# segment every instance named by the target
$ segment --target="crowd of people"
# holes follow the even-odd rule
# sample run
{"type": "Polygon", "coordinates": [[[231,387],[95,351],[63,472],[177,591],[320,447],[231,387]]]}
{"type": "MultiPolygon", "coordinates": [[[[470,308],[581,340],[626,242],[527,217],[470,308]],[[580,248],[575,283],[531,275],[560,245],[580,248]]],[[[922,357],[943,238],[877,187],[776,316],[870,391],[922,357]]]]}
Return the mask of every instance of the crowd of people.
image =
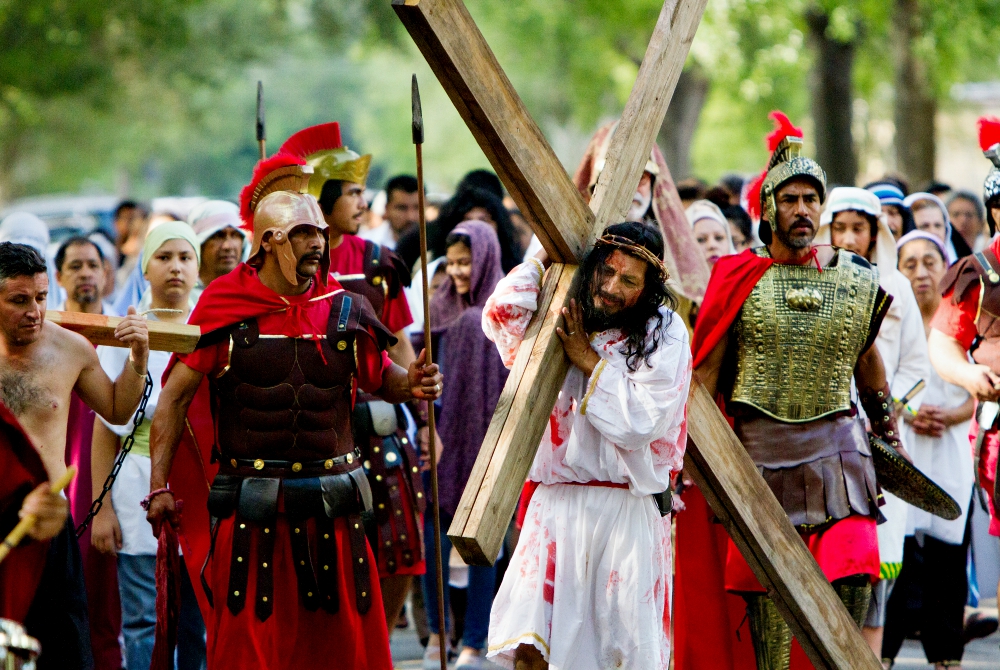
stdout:
{"type": "MultiPolygon", "coordinates": [[[[451,525],[538,296],[549,258],[494,173],[476,169],[463,178],[450,198],[428,204],[427,259],[433,362],[424,353],[418,185],[413,175],[393,175],[378,192],[366,181],[371,158],[343,147],[337,123],[296,132],[273,157],[260,162],[238,203],[205,199],[186,212],[152,210],[130,199],[116,207],[112,228],[63,239],[52,254],[47,224],[29,213],[11,214],[0,225],[0,290],[6,306],[0,370],[3,403],[37,447],[49,479],[74,465],[79,473],[66,492],[70,522],[39,527],[37,539],[51,539],[46,561],[34,556],[40,595],[27,609],[4,606],[3,615],[23,621],[44,646],[39,668],[159,669],[162,656],[165,525],[181,531],[173,620],[177,668],[280,666],[348,652],[358,667],[390,667],[379,641],[412,621],[425,648],[424,668],[436,668],[445,654],[462,670],[484,668],[486,656],[509,667],[661,667],[675,653],[678,668],[717,668],[719,649],[690,633],[705,604],[679,580],[677,646],[672,646],[670,520],[676,518],[679,579],[689,579],[685,520],[712,514],[682,469],[689,370],[731,404],[754,405],[750,381],[730,379],[736,329],[751,327],[741,301],[720,324],[719,283],[760,261],[779,266],[772,238],[789,247],[796,225],[810,233],[808,254],[794,262],[838,277],[846,258],[877,272],[854,288],[871,294],[860,341],[845,344],[847,405],[834,407],[827,430],[841,440],[859,417],[959,503],[959,517],[945,521],[878,488],[863,458],[853,471],[842,451],[821,454],[827,510],[846,506],[851,518],[879,519],[874,564],[831,578],[876,655],[890,668],[905,638],[916,634],[935,667],[960,667],[964,644],[996,629],[996,616],[965,612],[996,585],[972,582],[971,513],[975,504],[991,510],[997,435],[981,408],[996,395],[991,284],[999,283],[995,228],[1000,215],[1000,183],[981,196],[934,181],[921,192],[894,174],[862,187],[829,185],[808,165],[782,182],[767,179],[800,158],[782,155],[760,179],[728,175],[712,186],[691,178],[674,184],[659,149],[652,148],[626,221],[609,227],[582,266],[589,283],[557,332],[573,365],[547,428],[499,560],[493,567],[467,566],[442,533],[445,621],[438,614],[428,463],[428,413],[436,414],[441,529],[451,525]],[[76,335],[44,338],[49,352],[26,355],[38,336],[21,335],[25,308],[125,317],[115,334],[125,346],[90,346],[76,335]],[[192,354],[149,351],[145,332],[149,321],[200,324],[203,340],[192,354]],[[47,386],[17,376],[45,357],[47,386]],[[835,457],[849,490],[837,494],[829,482],[835,457]],[[623,650],[608,636],[626,632],[644,644],[623,650]],[[346,635],[298,644],[333,624],[346,635]],[[578,565],[599,544],[604,558],[593,568],[578,565]],[[797,209],[789,232],[779,220],[785,205],[797,209]],[[872,394],[897,405],[884,419],[872,394]],[[602,607],[621,610],[614,617],[587,617],[602,607]],[[303,610],[281,598],[298,593],[303,610]]],[[[735,427],[773,489],[791,498],[797,469],[756,443],[783,410],[735,414],[735,427]]],[[[588,199],[602,169],[614,125],[598,130],[573,180],[588,199]]],[[[775,614],[746,564],[736,567],[742,588],[730,585],[731,547],[725,589],[743,593],[752,628],[775,614]]],[[[810,499],[784,507],[804,537],[832,521],[810,499]]],[[[59,502],[38,493],[24,508],[60,510],[59,502]]],[[[754,636],[757,668],[781,668],[761,656],[754,636]]]]}

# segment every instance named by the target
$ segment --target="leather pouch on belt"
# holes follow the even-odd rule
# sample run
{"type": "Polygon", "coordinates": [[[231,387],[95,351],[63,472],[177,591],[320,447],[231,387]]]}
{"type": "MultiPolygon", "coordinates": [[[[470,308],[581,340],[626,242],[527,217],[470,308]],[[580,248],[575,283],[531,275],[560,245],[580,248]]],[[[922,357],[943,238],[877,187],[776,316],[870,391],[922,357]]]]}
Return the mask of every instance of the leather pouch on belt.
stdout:
{"type": "Polygon", "coordinates": [[[327,518],[337,518],[359,513],[360,509],[357,492],[354,481],[348,473],[338,475],[331,475],[318,478],[322,493],[322,504],[327,518]]]}
{"type": "Polygon", "coordinates": [[[249,521],[257,523],[271,522],[277,516],[277,502],[281,479],[277,478],[254,478],[245,478],[240,491],[238,509],[241,517],[249,521]]]}
{"type": "Polygon", "coordinates": [[[319,477],[298,479],[283,479],[282,484],[285,511],[290,518],[301,519],[314,518],[325,514],[322,490],[319,477]]]}
{"type": "Polygon", "coordinates": [[[241,477],[218,474],[213,481],[208,498],[208,509],[211,516],[217,518],[228,518],[235,512],[239,498],[240,488],[243,478],[241,477]]]}

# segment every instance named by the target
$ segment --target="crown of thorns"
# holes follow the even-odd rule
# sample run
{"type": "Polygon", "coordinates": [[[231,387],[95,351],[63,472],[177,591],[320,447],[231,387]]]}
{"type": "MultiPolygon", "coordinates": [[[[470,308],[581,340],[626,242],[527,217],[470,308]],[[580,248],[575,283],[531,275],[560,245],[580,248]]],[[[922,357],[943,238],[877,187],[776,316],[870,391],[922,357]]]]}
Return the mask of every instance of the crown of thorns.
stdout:
{"type": "Polygon", "coordinates": [[[635,243],[634,241],[626,237],[612,234],[606,234],[596,241],[595,246],[609,246],[617,248],[630,255],[645,261],[654,267],[657,271],[661,280],[665,283],[669,278],[669,274],[662,260],[645,247],[635,243]]]}

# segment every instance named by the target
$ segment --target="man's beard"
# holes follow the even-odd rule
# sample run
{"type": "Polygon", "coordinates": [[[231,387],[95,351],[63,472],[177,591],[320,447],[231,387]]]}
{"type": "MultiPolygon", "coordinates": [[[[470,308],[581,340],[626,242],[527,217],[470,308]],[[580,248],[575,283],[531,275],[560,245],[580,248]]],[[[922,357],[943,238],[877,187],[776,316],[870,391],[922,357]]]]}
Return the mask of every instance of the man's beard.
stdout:
{"type": "Polygon", "coordinates": [[[98,301],[100,296],[99,292],[95,290],[92,290],[88,292],[79,290],[75,290],[73,294],[73,300],[79,305],[89,305],[98,301]]]}
{"type": "Polygon", "coordinates": [[[631,308],[626,308],[622,299],[598,289],[599,290],[588,290],[584,293],[582,301],[583,321],[585,330],[590,333],[622,328],[628,322],[631,308]],[[596,292],[605,304],[611,303],[618,306],[618,311],[610,312],[605,308],[596,306],[593,299],[596,292]]]}
{"type": "Polygon", "coordinates": [[[810,247],[815,236],[816,232],[816,226],[808,219],[797,216],[791,223],[786,231],[779,225],[774,226],[773,234],[787,247],[793,249],[802,249],[810,247]],[[803,221],[808,222],[811,227],[811,234],[807,236],[793,237],[790,234],[791,229],[803,221]]]}
{"type": "Polygon", "coordinates": [[[634,195],[632,203],[626,217],[626,221],[642,222],[649,209],[652,198],[651,195],[647,196],[638,191],[634,195]]]}

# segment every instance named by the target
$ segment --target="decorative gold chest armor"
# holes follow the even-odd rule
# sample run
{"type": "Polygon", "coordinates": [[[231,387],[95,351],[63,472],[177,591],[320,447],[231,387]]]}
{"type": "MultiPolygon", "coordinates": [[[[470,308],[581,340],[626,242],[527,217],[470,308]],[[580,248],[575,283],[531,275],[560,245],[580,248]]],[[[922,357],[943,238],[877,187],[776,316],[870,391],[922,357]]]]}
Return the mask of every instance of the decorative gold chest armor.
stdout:
{"type": "Polygon", "coordinates": [[[836,264],[820,271],[813,265],[799,266],[774,263],[758,282],[744,304],[735,326],[737,349],[737,370],[730,400],[752,406],[781,421],[804,422],[850,408],[850,384],[856,362],[867,339],[879,288],[877,272],[852,261],[850,252],[839,250],[836,264]]]}

